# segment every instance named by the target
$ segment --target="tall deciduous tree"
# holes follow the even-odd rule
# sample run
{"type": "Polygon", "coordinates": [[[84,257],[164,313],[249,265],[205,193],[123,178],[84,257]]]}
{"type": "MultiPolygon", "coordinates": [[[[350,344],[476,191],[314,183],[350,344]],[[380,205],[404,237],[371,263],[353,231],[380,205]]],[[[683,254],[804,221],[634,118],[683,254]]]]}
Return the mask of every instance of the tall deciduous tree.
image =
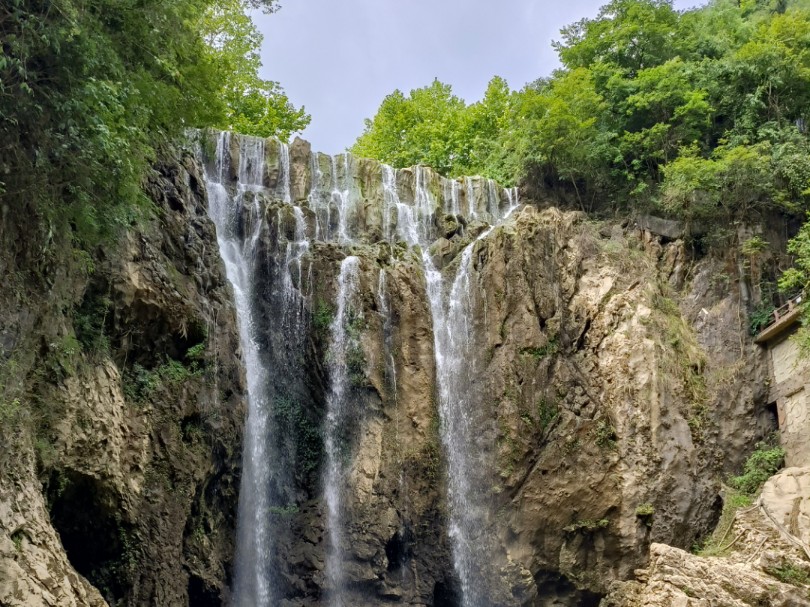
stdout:
{"type": "Polygon", "coordinates": [[[258,134],[288,134],[307,123],[305,113],[292,107],[275,84],[258,78],[258,33],[243,10],[247,8],[275,8],[274,0],[137,0],[8,0],[0,3],[0,192],[3,204],[39,217],[46,240],[66,224],[78,244],[83,247],[131,219],[142,200],[141,179],[153,157],[155,147],[189,127],[232,126],[258,134]]]}
{"type": "Polygon", "coordinates": [[[303,108],[295,108],[277,82],[259,78],[261,63],[259,54],[263,37],[247,13],[248,9],[262,8],[266,11],[273,11],[276,7],[275,2],[263,3],[251,0],[216,0],[206,13],[203,25],[203,34],[213,53],[214,61],[222,75],[223,84],[220,95],[225,105],[225,116],[218,126],[245,134],[267,137],[276,136],[286,141],[293,133],[302,131],[309,123],[311,118],[303,108]]]}

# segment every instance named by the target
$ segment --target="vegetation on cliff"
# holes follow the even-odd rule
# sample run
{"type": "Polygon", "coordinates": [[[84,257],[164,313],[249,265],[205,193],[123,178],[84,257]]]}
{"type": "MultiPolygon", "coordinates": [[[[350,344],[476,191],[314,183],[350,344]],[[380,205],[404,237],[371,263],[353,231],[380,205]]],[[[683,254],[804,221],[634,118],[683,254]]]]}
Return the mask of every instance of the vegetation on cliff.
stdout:
{"type": "Polygon", "coordinates": [[[186,128],[209,126],[235,128],[250,134],[287,136],[309,123],[304,110],[294,108],[276,83],[258,77],[260,35],[245,11],[251,9],[275,10],[275,0],[88,1],[11,0],[0,5],[0,39],[3,51],[0,61],[0,194],[5,205],[38,217],[44,239],[68,225],[77,244],[85,246],[131,220],[143,196],[140,184],[157,146],[186,128]]]}
{"type": "Polygon", "coordinates": [[[494,78],[481,102],[468,105],[452,95],[450,87],[437,81],[406,96],[397,90],[387,97],[351,150],[401,167],[423,161],[450,175],[479,173],[507,182],[523,181],[526,185],[567,191],[586,209],[608,201],[620,208],[655,205],[658,210],[690,221],[717,222],[774,208],[802,212],[810,199],[810,145],[807,134],[807,108],[810,103],[810,6],[805,0],[749,1],[713,0],[703,8],[678,13],[669,0],[613,0],[593,19],[585,19],[564,28],[555,46],[563,67],[548,77],[511,93],[503,80],[494,78]]]}

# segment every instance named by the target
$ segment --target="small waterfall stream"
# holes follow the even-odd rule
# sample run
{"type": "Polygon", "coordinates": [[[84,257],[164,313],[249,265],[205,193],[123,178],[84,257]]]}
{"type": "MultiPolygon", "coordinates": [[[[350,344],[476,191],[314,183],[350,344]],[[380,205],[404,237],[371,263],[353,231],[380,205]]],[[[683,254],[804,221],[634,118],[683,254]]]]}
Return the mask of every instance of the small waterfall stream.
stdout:
{"type": "MultiPolygon", "coordinates": [[[[415,203],[413,207],[401,203],[396,191],[396,171],[384,165],[383,176],[386,202],[397,209],[397,225],[399,237],[412,246],[421,246],[427,293],[433,322],[434,344],[439,410],[441,421],[441,435],[447,461],[450,528],[455,567],[461,586],[463,607],[485,607],[487,574],[492,562],[483,536],[488,525],[487,503],[480,496],[481,484],[476,482],[483,469],[471,414],[474,404],[470,399],[473,378],[470,373],[477,354],[474,347],[475,334],[471,323],[474,312],[475,287],[472,259],[476,246],[493,231],[491,225],[462,251],[458,269],[449,289],[443,275],[436,267],[428,250],[431,238],[432,213],[436,207],[431,194],[425,185],[424,167],[416,167],[415,203]]],[[[487,211],[494,225],[508,217],[516,207],[516,197],[507,189],[509,205],[505,215],[501,217],[494,182],[490,179],[487,183],[487,211]]],[[[452,186],[444,186],[444,203],[441,208],[458,210],[458,183],[454,181],[452,186]]],[[[470,216],[476,218],[472,180],[466,179],[470,216]]]]}
{"type": "Polygon", "coordinates": [[[245,430],[243,453],[243,470],[240,488],[233,604],[238,606],[269,605],[276,601],[271,585],[270,556],[273,548],[268,519],[271,467],[267,465],[267,452],[269,416],[266,388],[268,371],[262,362],[257,341],[257,326],[254,307],[257,248],[262,227],[262,211],[257,193],[263,189],[264,157],[264,140],[240,137],[240,161],[235,189],[229,189],[227,176],[230,170],[226,152],[232,142],[230,133],[221,133],[217,140],[214,168],[205,175],[209,204],[209,214],[216,227],[219,248],[234,295],[247,380],[249,407],[245,430]]]}
{"type": "Polygon", "coordinates": [[[327,398],[327,409],[324,436],[326,460],[324,479],[324,491],[327,508],[327,524],[330,541],[326,558],[326,572],[330,594],[329,604],[333,607],[344,607],[343,590],[345,579],[342,562],[344,548],[342,540],[343,527],[342,520],[342,497],[346,468],[346,427],[348,405],[347,398],[350,385],[350,356],[359,346],[354,325],[359,317],[351,302],[358,290],[359,258],[350,255],[342,261],[338,278],[337,310],[330,328],[330,342],[328,354],[330,388],[327,398]]]}

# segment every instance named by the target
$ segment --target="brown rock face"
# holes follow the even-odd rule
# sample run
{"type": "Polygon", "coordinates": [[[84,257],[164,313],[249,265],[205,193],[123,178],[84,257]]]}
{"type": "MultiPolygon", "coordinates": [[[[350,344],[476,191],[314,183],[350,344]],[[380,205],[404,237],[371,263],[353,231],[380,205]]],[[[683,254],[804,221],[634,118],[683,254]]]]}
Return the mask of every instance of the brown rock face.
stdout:
{"type": "MultiPolygon", "coordinates": [[[[579,214],[515,204],[515,194],[481,178],[446,180],[424,167],[392,171],[373,161],[313,153],[304,141],[285,147],[269,139],[262,147],[261,187],[242,199],[258,220],[255,309],[260,356],[268,369],[270,499],[272,586],[279,606],[326,605],[337,593],[347,606],[597,605],[607,594],[620,606],[616,581],[627,580],[652,557],[658,572],[675,560],[697,571],[704,566],[670,545],[686,549],[717,522],[720,480],[737,468],[753,444],[774,428],[764,406],[765,359],[747,336],[744,307],[734,287],[714,282],[722,262],[689,258],[680,240],[667,244],[636,226],[598,225],[579,214]],[[442,274],[445,302],[466,250],[470,256],[469,271],[465,391],[478,552],[480,596],[464,596],[458,567],[457,512],[448,493],[450,466],[445,405],[439,397],[428,260],[442,274]],[[354,301],[345,422],[340,428],[340,589],[326,575],[331,548],[324,441],[331,376],[329,359],[341,261],[350,255],[358,257],[358,295],[354,301]]],[[[103,254],[93,278],[62,277],[70,307],[88,312],[101,305],[101,331],[79,330],[77,316],[44,308],[38,318],[59,319],[51,333],[37,333],[23,312],[8,317],[1,337],[32,335],[47,345],[76,334],[79,364],[43,381],[32,374],[44,360],[27,359],[24,397],[59,402],[60,414],[46,433],[52,447],[35,462],[32,434],[20,435],[20,456],[0,479],[0,600],[12,605],[43,604],[46,591],[67,605],[100,605],[103,597],[130,605],[218,605],[229,598],[245,390],[234,314],[211,223],[206,216],[202,173],[190,157],[162,167],[148,188],[160,208],[159,219],[122,239],[118,250],[103,254]],[[75,551],[80,537],[93,545],[94,533],[115,549],[75,551]],[[84,344],[99,334],[110,343],[99,354],[84,344]]],[[[243,139],[227,138],[224,186],[233,194],[249,161],[243,139]]],[[[216,162],[209,152],[203,162],[211,173],[216,162]]],[[[626,591],[647,598],[638,584],[626,591]]]]}
{"type": "Polygon", "coordinates": [[[707,604],[740,607],[764,605],[775,606],[810,606],[810,548],[808,530],[810,503],[810,468],[787,468],[767,481],[757,502],[749,507],[738,510],[717,545],[718,555],[709,557],[693,555],[673,547],[657,544],[651,545],[649,566],[645,569],[636,571],[636,580],[629,582],[614,582],[604,603],[605,607],[629,607],[682,605],[686,606],[707,604]]]}
{"type": "MultiPolygon", "coordinates": [[[[470,394],[476,494],[484,515],[480,539],[490,565],[480,573],[488,592],[482,604],[590,604],[606,593],[613,580],[629,578],[645,562],[652,541],[687,547],[711,528],[717,515],[719,480],[739,465],[749,445],[773,428],[763,404],[764,361],[747,336],[738,297],[710,281],[720,262],[689,260],[680,242],[664,245],[643,229],[592,225],[580,215],[524,206],[472,247],[469,338],[472,344],[470,394]]],[[[448,450],[437,393],[433,324],[421,249],[408,247],[407,220],[391,199],[417,210],[419,239],[443,274],[446,291],[457,274],[461,251],[510,205],[510,193],[482,179],[447,181],[424,169],[404,169],[389,175],[379,164],[343,156],[307,155],[306,145],[297,142],[288,151],[267,141],[263,202],[267,224],[263,257],[270,260],[263,283],[281,288],[289,243],[295,239],[292,206],[299,206],[311,244],[298,269],[304,316],[295,347],[270,362],[285,371],[280,393],[296,392],[298,406],[312,415],[308,422],[322,428],[330,379],[326,363],[340,261],[349,254],[359,258],[362,371],[352,379],[347,473],[342,486],[344,599],[352,604],[454,604],[460,592],[449,531],[453,516],[446,496],[448,450]],[[380,309],[380,272],[384,272],[388,310],[380,309]],[[289,154],[289,170],[280,160],[289,154]]],[[[334,591],[324,573],[329,544],[321,474],[296,475],[299,511],[289,516],[292,529],[278,547],[281,593],[293,604],[322,604],[334,591]]],[[[273,352],[282,352],[290,332],[268,329],[273,352]]],[[[264,299],[267,320],[283,305],[280,293],[264,299]]],[[[238,146],[231,144],[229,163],[237,162],[238,146]]]]}
{"type": "MultiPolygon", "coordinates": [[[[75,262],[69,243],[53,243],[52,248],[62,248],[47,271],[8,254],[21,244],[4,241],[2,260],[21,277],[18,291],[4,294],[2,331],[15,346],[2,351],[2,431],[4,445],[0,481],[0,605],[213,605],[227,597],[227,576],[232,560],[244,395],[235,316],[206,210],[199,165],[188,155],[157,166],[146,187],[156,205],[156,218],[145,220],[97,253],[91,273],[75,262]]],[[[28,232],[30,247],[37,243],[35,233],[28,232]]]]}

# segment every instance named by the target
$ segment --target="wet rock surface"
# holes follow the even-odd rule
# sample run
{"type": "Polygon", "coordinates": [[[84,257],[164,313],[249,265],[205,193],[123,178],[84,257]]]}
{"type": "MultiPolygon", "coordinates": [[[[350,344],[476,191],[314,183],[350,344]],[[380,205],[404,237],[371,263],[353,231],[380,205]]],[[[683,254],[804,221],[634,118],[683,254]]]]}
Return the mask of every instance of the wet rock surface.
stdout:
{"type": "Polygon", "coordinates": [[[0,605],[218,605],[226,596],[232,555],[244,405],[244,379],[240,364],[236,320],[206,210],[199,167],[189,155],[158,165],[145,186],[156,205],[156,215],[99,252],[91,274],[71,262],[71,249],[65,248],[67,259],[53,260],[61,270],[42,291],[33,273],[11,301],[7,297],[1,322],[19,335],[16,348],[5,353],[3,405],[14,404],[1,424],[5,445],[0,493],[0,605]]]}

